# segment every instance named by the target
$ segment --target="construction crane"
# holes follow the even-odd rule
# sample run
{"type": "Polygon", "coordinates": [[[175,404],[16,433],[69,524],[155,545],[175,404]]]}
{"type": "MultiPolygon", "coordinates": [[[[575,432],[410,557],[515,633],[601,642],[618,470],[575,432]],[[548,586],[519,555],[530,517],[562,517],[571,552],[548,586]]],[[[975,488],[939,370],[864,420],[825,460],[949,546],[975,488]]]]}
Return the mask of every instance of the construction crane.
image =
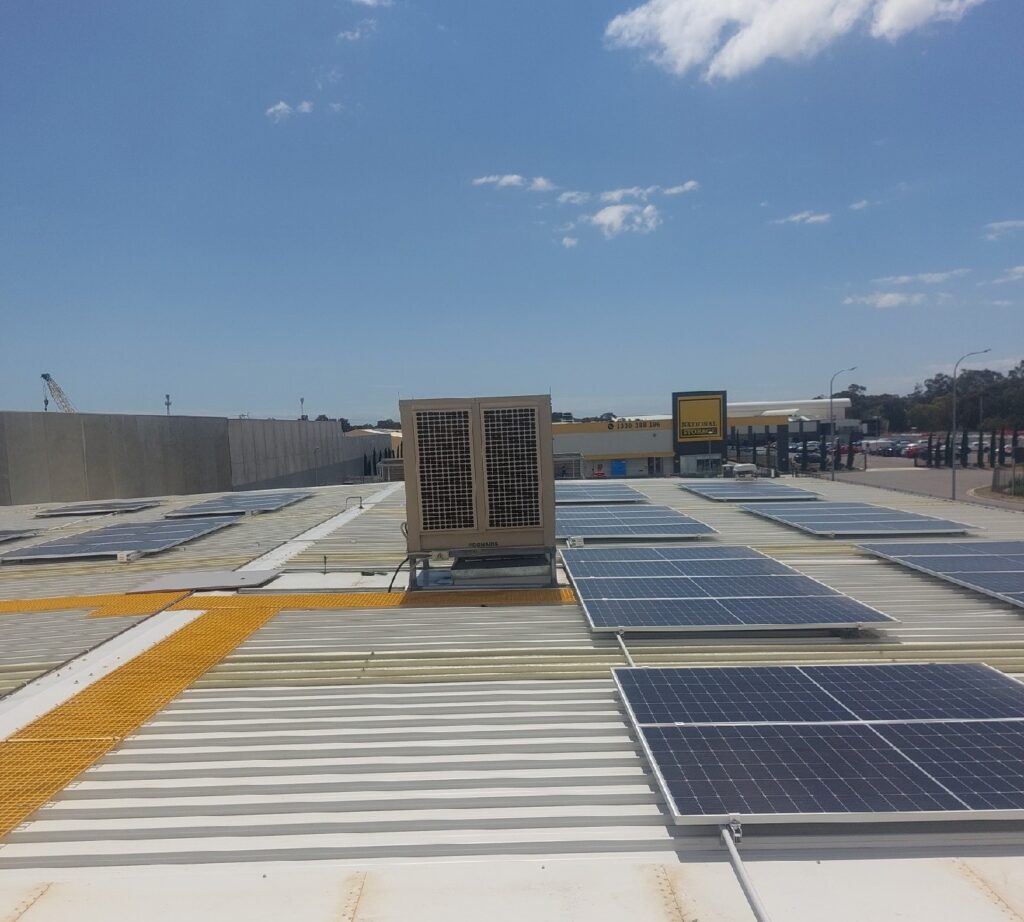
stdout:
{"type": "MultiPolygon", "coordinates": [[[[59,384],[47,373],[43,373],[41,376],[46,385],[47,390],[61,411],[65,413],[75,413],[77,410],[59,384]]],[[[49,399],[44,393],[44,411],[48,410],[49,399]]]]}

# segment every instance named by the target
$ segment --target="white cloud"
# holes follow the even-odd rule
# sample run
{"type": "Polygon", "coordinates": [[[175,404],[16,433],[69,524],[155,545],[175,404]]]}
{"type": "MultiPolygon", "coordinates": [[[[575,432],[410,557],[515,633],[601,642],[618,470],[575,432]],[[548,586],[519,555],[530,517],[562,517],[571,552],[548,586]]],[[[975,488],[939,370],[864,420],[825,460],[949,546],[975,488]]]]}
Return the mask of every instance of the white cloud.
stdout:
{"type": "Polygon", "coordinates": [[[552,181],[543,176],[539,176],[532,179],[529,186],[529,191],[541,192],[554,191],[557,187],[552,181]]]}
{"type": "Polygon", "coordinates": [[[393,0],[351,0],[352,3],[363,6],[370,7],[387,7],[392,5],[393,0]]]}
{"type": "Polygon", "coordinates": [[[1012,306],[1014,302],[1004,299],[997,299],[989,302],[992,306],[1003,307],[1008,307],[1012,306]]]}
{"type": "Polygon", "coordinates": [[[336,39],[340,41],[357,41],[366,37],[376,31],[377,22],[374,18],[361,20],[354,29],[344,30],[337,34],[336,39]]]}
{"type": "Polygon", "coordinates": [[[863,199],[850,204],[849,208],[852,210],[863,210],[867,208],[870,204],[868,200],[863,199]]]}
{"type": "Polygon", "coordinates": [[[590,223],[599,228],[606,238],[611,238],[625,232],[648,233],[660,225],[661,221],[657,208],[653,205],[642,206],[634,204],[614,204],[601,209],[587,218],[590,223]]]}
{"type": "Polygon", "coordinates": [[[1024,280],[1024,265],[1019,265],[1007,269],[1006,274],[1002,277],[995,279],[992,284],[999,284],[1024,280]]]}
{"type": "Polygon", "coordinates": [[[935,272],[885,277],[873,280],[878,284],[901,285],[916,283],[931,284],[941,284],[953,279],[969,274],[971,270],[964,268],[959,268],[942,272],[935,272]]]}
{"type": "Polygon", "coordinates": [[[848,297],[842,302],[847,305],[856,304],[865,304],[880,309],[888,309],[911,305],[918,305],[924,302],[925,296],[919,293],[909,294],[898,292],[877,292],[865,295],[848,297]]]}
{"type": "Polygon", "coordinates": [[[482,176],[472,180],[472,185],[477,186],[492,184],[498,188],[521,187],[526,184],[526,179],[522,175],[516,174],[496,174],[492,175],[482,176]]]}
{"type": "Polygon", "coordinates": [[[332,102],[328,104],[328,107],[332,112],[337,113],[341,112],[344,108],[343,104],[338,102],[332,102]]]}
{"type": "Polygon", "coordinates": [[[561,241],[562,246],[566,248],[575,248],[578,244],[578,239],[570,236],[564,236],[561,241]]]}
{"type": "Polygon", "coordinates": [[[308,114],[312,112],[314,108],[313,102],[308,100],[303,100],[297,105],[296,110],[299,113],[304,114],[308,114]]]}
{"type": "Polygon", "coordinates": [[[917,28],[939,20],[955,21],[984,0],[649,0],[611,20],[606,29],[606,38],[612,46],[644,50],[657,65],[678,76],[702,67],[705,80],[735,78],[758,67],[770,59],[792,60],[813,57],[841,36],[858,26],[869,25],[872,36],[892,41],[917,28]]]}
{"type": "Polygon", "coordinates": [[[806,210],[782,218],[773,220],[771,223],[776,224],[788,224],[792,223],[803,224],[821,224],[828,223],[831,219],[831,213],[816,213],[806,210]]]}
{"type": "Polygon", "coordinates": [[[1006,220],[1008,221],[993,222],[985,225],[986,234],[986,238],[993,241],[998,239],[1005,234],[1018,230],[1024,229],[1024,220],[1006,220]]]}
{"type": "Polygon", "coordinates": [[[561,193],[558,197],[559,204],[567,204],[580,205],[586,203],[590,198],[590,194],[586,192],[576,191],[568,191],[561,193]]]}
{"type": "Polygon", "coordinates": [[[611,202],[615,203],[620,202],[625,198],[630,197],[645,200],[652,194],[658,190],[659,186],[650,186],[646,187],[632,186],[634,187],[621,188],[607,191],[600,193],[600,200],[604,202],[611,202]]]}
{"type": "Polygon", "coordinates": [[[286,120],[292,115],[293,111],[292,107],[282,99],[265,110],[265,115],[275,123],[279,123],[286,120]]]}
{"type": "Polygon", "coordinates": [[[677,185],[665,188],[662,191],[664,195],[671,196],[688,193],[700,189],[700,184],[695,180],[689,180],[684,183],[677,185]]]}

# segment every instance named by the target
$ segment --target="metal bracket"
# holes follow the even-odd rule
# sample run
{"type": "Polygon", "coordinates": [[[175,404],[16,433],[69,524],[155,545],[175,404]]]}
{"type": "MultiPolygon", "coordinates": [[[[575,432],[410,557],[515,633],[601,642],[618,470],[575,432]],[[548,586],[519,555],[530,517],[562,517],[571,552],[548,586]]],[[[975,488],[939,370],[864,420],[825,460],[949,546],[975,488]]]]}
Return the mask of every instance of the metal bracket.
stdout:
{"type": "Polygon", "coordinates": [[[728,831],[732,838],[735,844],[739,845],[742,841],[743,835],[742,823],[737,819],[733,818],[729,820],[728,831]]]}

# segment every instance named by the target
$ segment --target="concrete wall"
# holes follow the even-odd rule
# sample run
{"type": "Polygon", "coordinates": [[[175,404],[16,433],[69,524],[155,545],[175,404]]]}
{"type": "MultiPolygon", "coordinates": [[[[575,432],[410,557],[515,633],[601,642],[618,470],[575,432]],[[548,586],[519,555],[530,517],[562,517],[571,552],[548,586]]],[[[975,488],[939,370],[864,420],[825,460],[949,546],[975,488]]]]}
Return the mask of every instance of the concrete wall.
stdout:
{"type": "Polygon", "coordinates": [[[206,417],[0,412],[0,505],[209,492],[221,490],[328,484],[363,475],[363,453],[381,452],[391,444],[389,436],[343,436],[338,423],[289,420],[241,420],[206,417]]]}

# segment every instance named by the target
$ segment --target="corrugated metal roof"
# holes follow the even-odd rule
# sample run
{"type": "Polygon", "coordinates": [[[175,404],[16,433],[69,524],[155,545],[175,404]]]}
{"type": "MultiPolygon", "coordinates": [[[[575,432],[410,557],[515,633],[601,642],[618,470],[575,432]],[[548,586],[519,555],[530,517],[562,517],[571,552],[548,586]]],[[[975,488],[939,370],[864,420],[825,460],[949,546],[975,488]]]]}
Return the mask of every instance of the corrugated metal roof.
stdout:
{"type": "MultiPolygon", "coordinates": [[[[609,681],[607,668],[625,661],[614,638],[591,635],[578,605],[282,611],[0,844],[0,910],[14,911],[26,901],[47,922],[47,898],[26,889],[50,881],[75,904],[113,913],[179,916],[196,893],[217,893],[217,916],[371,919],[536,918],[739,920],[750,916],[713,836],[671,828],[609,681]],[[107,866],[146,865],[148,905],[132,897],[133,876],[102,871],[107,866]],[[256,863],[262,874],[242,879],[227,869],[203,878],[195,866],[256,863]],[[182,898],[153,905],[177,881],[182,898]],[[327,890],[339,896],[323,907],[308,896],[327,890]],[[189,878],[176,877],[175,863],[189,866],[189,878]],[[268,879],[293,897],[281,902],[268,879]],[[92,891],[73,889],[84,875],[92,891]]],[[[628,648],[638,663],[701,663],[983,659],[1012,671],[1024,671],[1024,620],[1016,608],[856,552],[849,542],[821,540],[684,492],[671,480],[632,482],[651,496],[718,528],[717,543],[752,544],[816,578],[896,616],[902,623],[855,639],[829,636],[629,637],[628,648]]],[[[741,847],[761,894],[778,918],[958,918],[986,921],[1021,915],[1024,898],[1024,833],[1017,827],[927,829],[920,826],[866,832],[817,827],[757,831],[741,847]]],[[[393,568],[404,555],[402,490],[300,551],[288,568],[352,567],[393,568]]],[[[303,520],[278,520],[285,512],[250,519],[236,544],[195,543],[189,567],[225,565],[220,555],[241,563],[339,513],[344,496],[374,492],[365,486],[325,490],[293,509],[303,520]]],[[[985,538],[1022,537],[1024,519],[1016,513],[814,480],[826,498],[873,502],[986,525],[985,538]]],[[[69,570],[34,567],[11,582],[17,592],[37,596],[115,589],[132,581],[102,563],[69,570]]],[[[67,653],[43,630],[36,648],[21,634],[26,656],[67,653]]],[[[120,619],[82,620],[105,627],[120,619]]]]}

